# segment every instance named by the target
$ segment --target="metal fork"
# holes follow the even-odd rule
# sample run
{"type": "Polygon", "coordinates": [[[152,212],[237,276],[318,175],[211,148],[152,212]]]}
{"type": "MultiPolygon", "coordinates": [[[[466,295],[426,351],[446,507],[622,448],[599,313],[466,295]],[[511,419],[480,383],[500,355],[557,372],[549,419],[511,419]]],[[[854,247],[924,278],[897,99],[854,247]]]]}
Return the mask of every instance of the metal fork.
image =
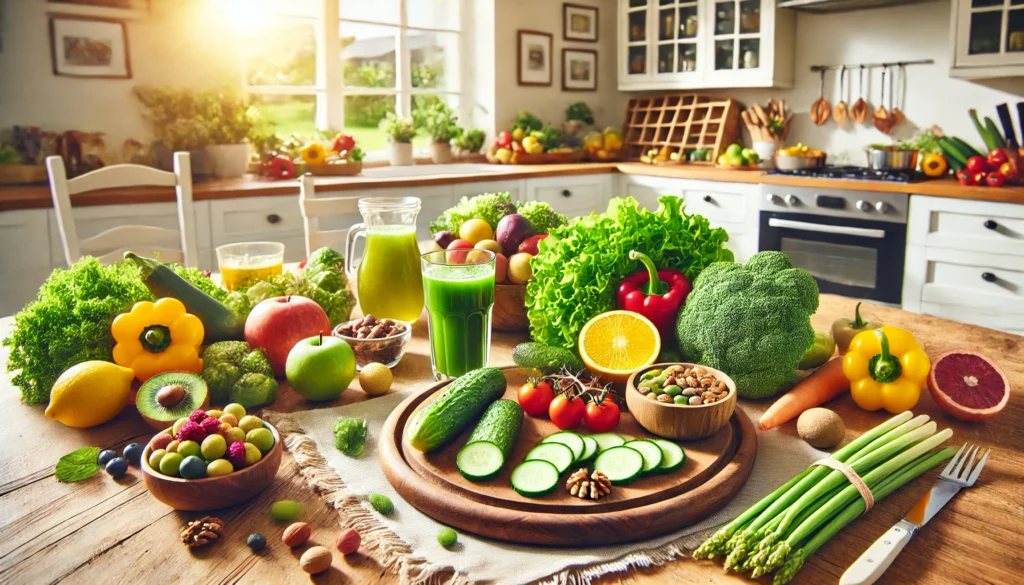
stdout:
{"type": "Polygon", "coordinates": [[[939,479],[929,492],[922,497],[905,518],[900,521],[871,545],[843,575],[840,580],[840,585],[869,585],[877,580],[892,563],[900,552],[922,526],[928,522],[960,489],[974,485],[992,450],[987,448],[979,459],[980,447],[966,442],[951,460],[940,475],[939,479]]]}

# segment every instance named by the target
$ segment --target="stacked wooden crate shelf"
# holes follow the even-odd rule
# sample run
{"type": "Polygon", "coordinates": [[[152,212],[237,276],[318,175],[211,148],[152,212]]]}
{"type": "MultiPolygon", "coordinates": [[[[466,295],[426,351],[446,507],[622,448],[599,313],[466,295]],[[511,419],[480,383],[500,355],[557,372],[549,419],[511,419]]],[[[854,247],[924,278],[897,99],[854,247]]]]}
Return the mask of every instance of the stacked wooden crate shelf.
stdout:
{"type": "Polygon", "coordinates": [[[663,153],[662,159],[667,160],[670,153],[681,152],[680,163],[685,161],[685,154],[700,148],[705,148],[712,152],[711,161],[715,160],[729,144],[738,141],[740,130],[739,104],[728,98],[687,93],[634,98],[629,101],[627,108],[625,139],[626,156],[630,160],[639,160],[640,156],[653,149],[663,153]]]}

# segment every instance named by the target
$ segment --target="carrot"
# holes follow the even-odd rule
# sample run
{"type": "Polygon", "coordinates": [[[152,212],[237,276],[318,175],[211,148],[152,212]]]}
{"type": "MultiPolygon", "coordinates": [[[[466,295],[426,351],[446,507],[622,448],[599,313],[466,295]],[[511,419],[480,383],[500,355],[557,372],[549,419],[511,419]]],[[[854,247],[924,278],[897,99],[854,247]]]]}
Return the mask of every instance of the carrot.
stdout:
{"type": "Polygon", "coordinates": [[[762,416],[758,426],[761,431],[769,430],[797,417],[807,409],[818,406],[834,398],[850,388],[850,382],[843,373],[842,358],[836,357],[820,367],[772,404],[762,416]]]}

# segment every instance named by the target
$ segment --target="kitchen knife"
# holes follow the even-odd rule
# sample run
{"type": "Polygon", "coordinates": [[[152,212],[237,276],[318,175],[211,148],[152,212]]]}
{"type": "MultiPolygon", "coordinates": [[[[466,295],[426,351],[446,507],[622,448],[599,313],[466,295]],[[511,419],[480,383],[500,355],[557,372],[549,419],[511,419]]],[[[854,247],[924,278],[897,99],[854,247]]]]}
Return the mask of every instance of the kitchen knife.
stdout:
{"type": "Polygon", "coordinates": [[[996,109],[1005,137],[1007,148],[1014,149],[1018,148],[1019,142],[1016,137],[1016,134],[1008,106],[1009,105],[1004,103],[997,106],[996,109]]]}
{"type": "Polygon", "coordinates": [[[1024,141],[1024,101],[1017,103],[1018,125],[1021,130],[1021,137],[1024,141]]]}

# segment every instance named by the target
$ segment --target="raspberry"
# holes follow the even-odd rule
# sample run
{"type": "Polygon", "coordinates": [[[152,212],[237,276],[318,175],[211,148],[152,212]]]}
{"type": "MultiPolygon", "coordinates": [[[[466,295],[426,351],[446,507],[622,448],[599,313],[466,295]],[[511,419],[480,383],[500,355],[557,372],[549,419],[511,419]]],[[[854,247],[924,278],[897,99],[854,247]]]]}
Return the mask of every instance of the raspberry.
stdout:
{"type": "Polygon", "coordinates": [[[227,456],[228,459],[236,469],[240,469],[246,465],[246,451],[244,441],[235,441],[229,446],[227,456]]]}
{"type": "Polygon", "coordinates": [[[177,440],[181,442],[188,440],[194,441],[200,443],[205,439],[207,433],[202,426],[192,421],[187,421],[179,430],[177,436],[177,440]]]}
{"type": "Polygon", "coordinates": [[[220,428],[221,424],[219,420],[211,417],[209,417],[204,419],[199,423],[203,430],[206,432],[207,436],[220,433],[220,428]]]}
{"type": "Polygon", "coordinates": [[[188,417],[192,422],[199,423],[208,417],[205,411],[201,409],[197,409],[192,411],[188,417]]]}

